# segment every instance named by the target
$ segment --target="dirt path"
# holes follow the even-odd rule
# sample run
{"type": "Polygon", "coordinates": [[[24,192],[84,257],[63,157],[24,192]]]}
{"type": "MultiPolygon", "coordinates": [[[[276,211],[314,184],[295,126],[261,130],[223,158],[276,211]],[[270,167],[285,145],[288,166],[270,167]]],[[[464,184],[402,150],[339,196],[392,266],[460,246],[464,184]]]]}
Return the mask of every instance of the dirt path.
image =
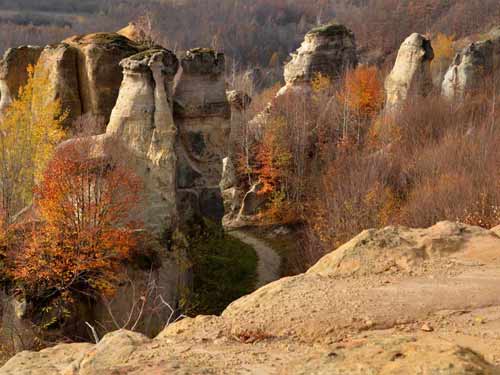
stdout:
{"type": "Polygon", "coordinates": [[[258,256],[258,267],[257,272],[258,276],[257,285],[257,289],[280,278],[280,272],[281,258],[274,250],[265,243],[249,234],[241,231],[236,230],[230,232],[230,235],[253,247],[258,256]]]}

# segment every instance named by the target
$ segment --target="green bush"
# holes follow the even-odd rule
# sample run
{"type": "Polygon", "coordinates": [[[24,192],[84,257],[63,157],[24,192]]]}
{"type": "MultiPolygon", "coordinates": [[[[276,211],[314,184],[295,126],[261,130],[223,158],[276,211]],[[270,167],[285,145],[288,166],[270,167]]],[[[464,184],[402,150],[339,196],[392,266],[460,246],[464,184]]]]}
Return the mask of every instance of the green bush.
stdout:
{"type": "Polygon", "coordinates": [[[192,284],[190,290],[185,294],[181,305],[184,313],[189,316],[204,315],[218,315],[233,301],[253,291],[255,287],[257,272],[257,256],[253,248],[228,235],[218,226],[207,221],[199,220],[195,223],[191,223],[188,233],[188,255],[191,263],[192,277],[192,284]]]}

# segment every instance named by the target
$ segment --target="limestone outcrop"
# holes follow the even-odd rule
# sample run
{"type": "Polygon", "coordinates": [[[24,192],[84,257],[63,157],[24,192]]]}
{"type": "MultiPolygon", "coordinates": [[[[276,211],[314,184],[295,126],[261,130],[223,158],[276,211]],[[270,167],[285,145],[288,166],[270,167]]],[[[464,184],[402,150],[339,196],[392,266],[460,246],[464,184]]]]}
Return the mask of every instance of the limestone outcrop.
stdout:
{"type": "Polygon", "coordinates": [[[419,373],[456,375],[473,374],[497,375],[500,369],[500,256],[500,237],[492,231],[450,222],[443,222],[425,230],[396,227],[366,231],[324,258],[305,274],[278,280],[231,304],[220,317],[200,316],[194,319],[185,319],[169,326],[153,340],[135,333],[120,330],[105,336],[98,345],[78,344],[61,345],[39,352],[23,352],[14,357],[0,370],[0,374],[59,374],[124,373],[133,374],[166,373],[172,374],[195,373],[238,373],[252,371],[268,374],[338,374],[365,373],[385,375],[419,373]]]}
{"type": "Polygon", "coordinates": [[[249,119],[248,117],[247,110],[250,106],[253,99],[243,91],[236,90],[226,91],[228,103],[229,101],[231,108],[231,115],[230,146],[227,154],[233,156],[235,152],[234,145],[241,143],[241,141],[245,136],[246,124],[249,119]]]}
{"type": "Polygon", "coordinates": [[[4,110],[10,104],[12,100],[16,99],[20,88],[26,84],[28,79],[28,73],[27,69],[30,65],[35,66],[42,52],[43,47],[33,46],[20,46],[22,47],[12,48],[6,51],[0,63],[0,112],[4,110]]]}
{"type": "Polygon", "coordinates": [[[407,38],[402,44],[399,50],[395,64],[391,72],[385,81],[386,103],[386,108],[390,110],[399,106],[405,102],[409,95],[413,93],[422,96],[426,96],[431,91],[433,86],[430,68],[430,64],[434,57],[434,54],[430,40],[419,34],[415,33],[407,38]]]}
{"type": "Polygon", "coordinates": [[[442,94],[449,99],[461,99],[468,94],[471,94],[482,86],[487,78],[499,64],[500,60],[500,33],[497,29],[496,35],[493,31],[489,34],[492,38],[481,41],[472,43],[456,55],[443,80],[442,87],[442,94]]]}
{"type": "Polygon", "coordinates": [[[180,210],[188,215],[193,214],[200,214],[218,222],[222,219],[224,212],[219,184],[222,172],[222,159],[227,156],[231,122],[231,108],[226,95],[225,79],[224,75],[225,63],[224,55],[209,49],[195,49],[187,52],[181,59],[182,72],[175,87],[174,100],[174,119],[179,131],[179,135],[176,149],[178,157],[178,198],[180,210]]]}
{"type": "MultiPolygon", "coordinates": [[[[36,65],[35,74],[48,74],[50,84],[46,94],[47,100],[60,99],[64,109],[70,112],[66,125],[69,129],[79,115],[101,116],[108,125],[96,135],[70,139],[59,146],[60,152],[73,145],[82,145],[82,157],[97,159],[114,167],[111,161],[123,163],[142,179],[143,187],[143,198],[137,211],[132,214],[135,221],[142,222],[155,256],[147,260],[146,266],[132,259],[127,266],[128,281],[120,285],[116,297],[107,304],[86,305],[78,319],[94,323],[99,333],[133,325],[138,330],[149,335],[157,334],[174,314],[179,298],[179,291],[185,287],[186,267],[179,264],[179,259],[185,259],[181,246],[173,255],[160,240],[167,234],[173,233],[180,222],[187,221],[195,214],[208,217],[216,221],[221,220],[224,212],[219,184],[222,173],[222,159],[227,155],[231,118],[231,106],[226,95],[224,55],[208,49],[189,50],[181,61],[171,52],[160,47],[148,49],[119,34],[111,33],[100,33],[70,38],[61,43],[44,47],[22,47],[8,51],[0,65],[0,89],[6,106],[19,88],[28,81],[27,65],[36,65]],[[137,309],[145,295],[148,301],[143,310],[137,309]],[[174,79],[177,75],[178,79],[174,89],[174,79]]],[[[33,339],[33,310],[25,316],[16,312],[23,302],[20,298],[7,296],[2,306],[2,319],[9,321],[15,335],[26,332],[27,340],[33,339]]],[[[88,334],[86,326],[72,320],[68,325],[68,333],[76,326],[80,338],[88,334]]],[[[35,209],[28,209],[28,214],[36,218],[35,209]]],[[[1,325],[4,333],[7,325],[4,320],[1,325]]],[[[249,98],[242,98],[242,107],[249,98]]]]}

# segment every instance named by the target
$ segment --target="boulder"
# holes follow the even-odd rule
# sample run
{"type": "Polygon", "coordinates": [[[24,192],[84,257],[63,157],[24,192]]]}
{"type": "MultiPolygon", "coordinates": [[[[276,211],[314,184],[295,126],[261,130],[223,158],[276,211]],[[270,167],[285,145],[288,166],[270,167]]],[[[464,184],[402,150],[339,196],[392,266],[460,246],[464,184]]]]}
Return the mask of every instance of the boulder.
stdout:
{"type": "Polygon", "coordinates": [[[180,205],[182,212],[206,215],[215,222],[220,222],[224,213],[223,205],[219,185],[222,174],[222,160],[228,153],[228,144],[231,122],[231,109],[226,95],[224,71],[225,67],[224,55],[209,49],[195,49],[187,52],[181,59],[182,72],[175,88],[174,99],[174,118],[179,131],[179,135],[176,148],[179,159],[178,166],[178,189],[180,196],[180,205]]]}
{"type": "Polygon", "coordinates": [[[78,75],[78,53],[77,49],[65,43],[50,45],[44,48],[39,59],[36,74],[47,74],[50,84],[47,90],[46,99],[52,101],[58,99],[60,100],[63,111],[67,111],[68,115],[62,126],[69,129],[72,124],[82,113],[82,104],[80,98],[78,75]]]}
{"type": "Polygon", "coordinates": [[[65,40],[65,43],[75,48],[78,52],[78,78],[80,85],[80,92],[82,111],[83,114],[89,113],[96,117],[102,117],[106,123],[109,119],[113,108],[116,102],[123,77],[122,70],[120,63],[124,58],[132,56],[144,50],[144,47],[121,35],[114,33],[96,33],[82,36],[75,36],[65,40]]]}
{"type": "Polygon", "coordinates": [[[43,48],[36,46],[21,46],[16,48],[11,48],[6,51],[0,63],[0,93],[1,97],[0,102],[0,112],[4,110],[10,104],[12,100],[16,99],[20,88],[26,84],[28,80],[28,68],[30,65],[34,67],[37,63],[43,48]]]}
{"type": "Polygon", "coordinates": [[[409,95],[413,93],[417,95],[425,96],[431,92],[433,86],[430,68],[430,64],[434,57],[434,54],[430,40],[419,34],[415,33],[407,38],[402,44],[399,50],[394,67],[385,82],[386,102],[386,108],[390,110],[399,106],[405,102],[409,95]]]}
{"type": "Polygon", "coordinates": [[[78,374],[85,375],[90,375],[109,372],[114,367],[116,363],[123,363],[127,362],[133,352],[139,347],[146,344],[150,341],[147,337],[139,333],[126,331],[122,330],[118,330],[107,335],[90,351],[86,353],[81,361],[78,365],[78,374]]]}

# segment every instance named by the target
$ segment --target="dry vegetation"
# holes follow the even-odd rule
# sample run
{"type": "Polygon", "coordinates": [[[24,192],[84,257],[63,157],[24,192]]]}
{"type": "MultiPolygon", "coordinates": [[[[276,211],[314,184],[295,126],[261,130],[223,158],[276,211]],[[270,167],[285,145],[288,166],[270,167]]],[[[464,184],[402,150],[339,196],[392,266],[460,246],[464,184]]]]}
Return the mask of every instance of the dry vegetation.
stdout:
{"type": "Polygon", "coordinates": [[[262,179],[270,198],[269,208],[260,215],[267,222],[305,223],[304,237],[306,244],[300,256],[304,270],[325,253],[331,251],[364,229],[399,224],[415,227],[428,227],[441,220],[450,220],[490,228],[500,223],[500,127],[498,113],[499,78],[495,75],[486,79],[482,89],[458,103],[447,101],[437,91],[426,97],[412,97],[397,114],[387,114],[381,111],[383,98],[379,74],[375,68],[360,67],[354,71],[348,72],[340,82],[332,82],[320,76],[313,83],[313,97],[308,101],[302,97],[280,98],[273,108],[270,119],[255,137],[253,157],[241,170],[251,171],[252,180],[262,179]]]}

